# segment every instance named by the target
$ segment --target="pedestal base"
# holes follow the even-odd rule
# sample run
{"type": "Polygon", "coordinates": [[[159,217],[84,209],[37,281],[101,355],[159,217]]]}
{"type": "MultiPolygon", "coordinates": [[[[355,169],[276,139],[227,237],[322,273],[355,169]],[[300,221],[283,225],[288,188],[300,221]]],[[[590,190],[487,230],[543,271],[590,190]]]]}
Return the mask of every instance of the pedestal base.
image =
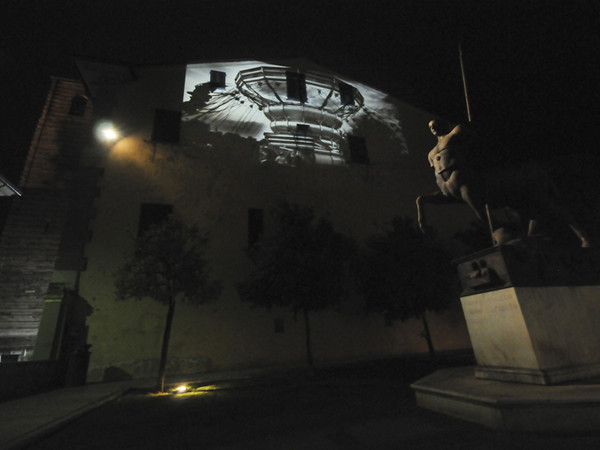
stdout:
{"type": "Polygon", "coordinates": [[[474,373],[477,378],[501,381],[517,382],[544,385],[556,384],[564,382],[585,379],[600,375],[600,364],[592,364],[570,367],[563,367],[552,369],[534,369],[480,366],[475,367],[474,373]]]}
{"type": "Polygon", "coordinates": [[[521,286],[501,289],[460,297],[477,364],[475,371],[477,377],[496,380],[548,385],[600,375],[600,328],[597,321],[600,316],[600,286],[521,286]]]}
{"type": "Polygon", "coordinates": [[[558,386],[542,386],[486,380],[475,378],[473,366],[438,371],[412,384],[418,405],[427,409],[501,430],[544,432],[566,432],[597,431],[600,427],[600,380],[596,379],[558,386]]]}

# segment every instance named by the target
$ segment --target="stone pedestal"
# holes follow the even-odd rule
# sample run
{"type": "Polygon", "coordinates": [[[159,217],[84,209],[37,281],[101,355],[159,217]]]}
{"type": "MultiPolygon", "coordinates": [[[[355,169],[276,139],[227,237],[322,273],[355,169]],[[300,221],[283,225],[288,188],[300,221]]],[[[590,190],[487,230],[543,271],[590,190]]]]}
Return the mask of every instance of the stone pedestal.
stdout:
{"type": "Polygon", "coordinates": [[[475,377],[505,381],[512,381],[537,384],[553,384],[600,375],[600,286],[580,286],[562,287],[547,286],[543,287],[511,287],[460,298],[477,363],[475,377]]]}
{"type": "MultiPolygon", "coordinates": [[[[596,253],[580,249],[544,249],[502,246],[483,251],[456,261],[463,289],[461,301],[477,364],[474,368],[465,368],[459,374],[441,371],[413,384],[420,406],[497,428],[527,430],[544,430],[546,422],[571,424],[569,417],[575,410],[596,426],[600,417],[600,385],[591,378],[600,376],[600,259],[596,253]],[[581,401],[592,392],[590,401],[581,401]]],[[[575,429],[570,424],[565,429],[575,429]]]]}
{"type": "Polygon", "coordinates": [[[580,382],[547,386],[518,383],[510,383],[476,378],[473,373],[473,367],[462,367],[438,371],[416,382],[411,386],[415,392],[418,405],[427,409],[461,419],[477,423],[494,429],[516,431],[561,433],[578,432],[597,432],[600,427],[600,380],[596,379],[580,382]]]}
{"type": "Polygon", "coordinates": [[[456,261],[463,289],[461,301],[477,364],[475,375],[481,378],[539,384],[552,384],[600,375],[600,282],[596,254],[582,249],[541,249],[503,246],[489,249],[456,261]]]}

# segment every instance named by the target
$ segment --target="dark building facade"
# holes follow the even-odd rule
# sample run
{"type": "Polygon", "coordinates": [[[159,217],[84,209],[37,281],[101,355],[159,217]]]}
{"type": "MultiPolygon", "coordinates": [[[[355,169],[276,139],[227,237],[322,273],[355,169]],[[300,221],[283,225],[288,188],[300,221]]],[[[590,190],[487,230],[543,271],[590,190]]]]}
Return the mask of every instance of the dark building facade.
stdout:
{"type": "MultiPolygon", "coordinates": [[[[155,214],[172,213],[210,233],[209,257],[214,276],[224,284],[222,295],[214,305],[178,305],[170,348],[169,372],[188,373],[217,369],[303,363],[305,356],[303,327],[290,311],[278,307],[270,311],[253,309],[240,301],[235,286],[250,272],[244,249],[274,228],[269,212],[283,201],[311,207],[318,216],[329,218],[335,228],[359,241],[385,227],[395,215],[413,216],[416,195],[436,189],[424,156],[435,143],[427,127],[430,115],[373,88],[302,61],[277,62],[237,61],[182,65],[127,68],[93,63],[81,67],[86,87],[77,81],[54,78],[47,103],[34,137],[21,183],[24,196],[15,202],[1,242],[0,347],[5,351],[37,359],[55,358],[84,345],[92,345],[88,379],[98,382],[114,372],[140,378],[155,373],[165,312],[157,302],[116,302],[112,273],[133,248],[133,237],[155,214]],[[101,124],[111,123],[120,132],[109,142],[97,142],[94,137],[101,124]]],[[[379,316],[365,316],[354,298],[339,311],[322,311],[313,316],[313,348],[316,362],[325,362],[379,358],[427,351],[418,321],[388,324],[379,316]]],[[[470,346],[461,313],[457,309],[431,319],[436,346],[450,350],[470,346]]]]}

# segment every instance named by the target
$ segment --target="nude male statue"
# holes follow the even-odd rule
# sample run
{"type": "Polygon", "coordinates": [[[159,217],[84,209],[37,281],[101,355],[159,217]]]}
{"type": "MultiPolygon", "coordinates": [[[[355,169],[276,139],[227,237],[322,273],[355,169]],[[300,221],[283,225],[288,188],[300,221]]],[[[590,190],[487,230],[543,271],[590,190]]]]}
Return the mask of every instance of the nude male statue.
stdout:
{"type": "Polygon", "coordinates": [[[468,128],[461,125],[453,126],[441,120],[432,120],[429,124],[430,131],[437,139],[437,143],[428,155],[429,165],[434,168],[436,183],[440,191],[418,197],[416,201],[419,227],[425,234],[428,230],[425,215],[424,204],[447,204],[464,202],[471,208],[479,220],[485,221],[487,217],[486,207],[510,207],[522,210],[523,218],[529,217],[528,237],[532,235],[539,216],[549,215],[562,218],[581,241],[582,247],[590,247],[589,237],[575,221],[560,198],[550,178],[540,170],[517,174],[514,169],[507,172],[499,171],[482,173],[470,169],[468,162],[469,155],[475,143],[474,135],[468,128]]]}
{"type": "Polygon", "coordinates": [[[429,152],[428,159],[430,166],[434,168],[436,182],[442,193],[447,196],[455,196],[456,191],[448,186],[456,186],[456,179],[460,174],[460,168],[465,165],[464,157],[471,145],[473,145],[473,139],[468,130],[462,125],[457,125],[452,128],[448,123],[440,120],[433,120],[429,122],[429,128],[438,141],[435,147],[429,152]]]}
{"type": "Polygon", "coordinates": [[[439,191],[428,195],[418,196],[417,201],[418,225],[424,233],[428,231],[425,218],[424,203],[437,204],[459,203],[464,202],[470,206],[480,220],[484,220],[485,216],[484,201],[482,197],[483,189],[472,189],[478,185],[478,180],[473,180],[473,175],[469,169],[467,161],[469,151],[474,144],[474,137],[471,131],[462,125],[453,125],[441,120],[431,120],[428,128],[437,139],[437,143],[428,155],[429,165],[433,167],[436,181],[439,191]]]}

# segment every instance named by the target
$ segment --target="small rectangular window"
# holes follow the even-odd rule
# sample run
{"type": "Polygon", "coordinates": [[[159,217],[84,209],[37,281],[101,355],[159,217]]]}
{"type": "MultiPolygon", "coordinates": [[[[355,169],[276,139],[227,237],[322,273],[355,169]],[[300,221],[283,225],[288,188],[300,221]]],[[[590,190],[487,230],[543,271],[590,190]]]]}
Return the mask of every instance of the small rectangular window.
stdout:
{"type": "Polygon", "coordinates": [[[212,70],[210,72],[210,82],[211,88],[215,88],[224,87],[226,86],[226,74],[225,72],[212,70]]]}
{"type": "Polygon", "coordinates": [[[366,140],[362,137],[350,135],[347,136],[350,154],[350,162],[358,164],[369,164],[369,160],[367,148],[366,144],[366,140]]]}
{"type": "Polygon", "coordinates": [[[338,81],[338,85],[340,96],[340,102],[345,106],[354,106],[354,88],[350,85],[341,81],[338,81]]]}
{"type": "Polygon", "coordinates": [[[147,231],[150,226],[160,223],[167,219],[173,211],[173,206],[168,204],[151,204],[142,204],[140,210],[140,214],[138,226],[138,236],[140,236],[147,231]]]}
{"type": "Polygon", "coordinates": [[[307,101],[307,95],[306,88],[305,75],[297,72],[288,71],[286,72],[287,90],[287,95],[288,99],[303,102],[303,103],[307,101]]]}
{"type": "Polygon", "coordinates": [[[296,134],[299,136],[303,136],[305,137],[309,135],[310,126],[306,124],[297,124],[296,127],[296,134]]]}
{"type": "Polygon", "coordinates": [[[263,233],[263,210],[258,208],[248,208],[248,246],[251,246],[257,243],[260,239],[263,233]]]}
{"type": "Polygon", "coordinates": [[[280,318],[276,318],[275,320],[274,318],[274,329],[275,333],[284,333],[284,320],[280,318]]]}
{"type": "Polygon", "coordinates": [[[177,143],[179,139],[181,120],[181,111],[174,111],[158,109],[155,112],[152,136],[152,141],[166,143],[177,143]]]}
{"type": "Polygon", "coordinates": [[[69,115],[79,116],[83,116],[85,112],[86,106],[88,101],[86,97],[77,93],[72,99],[69,111],[69,115]]]}

